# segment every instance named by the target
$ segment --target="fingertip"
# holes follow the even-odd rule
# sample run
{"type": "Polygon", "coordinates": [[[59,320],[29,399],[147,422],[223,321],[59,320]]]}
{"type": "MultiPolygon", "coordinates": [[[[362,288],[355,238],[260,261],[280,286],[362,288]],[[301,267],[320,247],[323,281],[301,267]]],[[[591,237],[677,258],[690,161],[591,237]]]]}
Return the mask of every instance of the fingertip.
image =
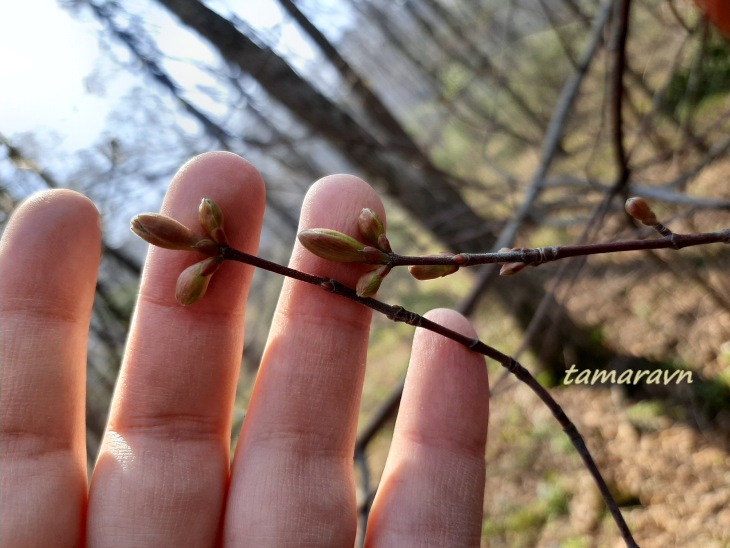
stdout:
{"type": "Polygon", "coordinates": [[[454,310],[446,308],[437,308],[429,311],[423,315],[427,318],[459,333],[473,338],[477,336],[475,329],[469,320],[460,313],[454,310]]]}
{"type": "Polygon", "coordinates": [[[98,210],[91,200],[78,192],[68,189],[51,189],[34,193],[23,201],[17,208],[13,214],[6,230],[4,239],[12,237],[16,230],[28,231],[24,238],[30,237],[34,234],[43,235],[47,233],[52,233],[60,229],[72,231],[77,237],[87,237],[93,239],[100,239],[101,229],[101,218],[98,210]]]}
{"type": "MultiPolygon", "coordinates": [[[[363,208],[374,209],[385,225],[386,219],[384,207],[376,191],[367,183],[358,177],[346,174],[337,174],[322,178],[311,186],[305,197],[300,218],[299,231],[316,228],[325,228],[340,231],[361,241],[361,236],[358,230],[358,218],[363,208]]],[[[346,284],[354,286],[358,278],[364,271],[372,269],[372,265],[348,264],[336,263],[322,259],[313,255],[297,242],[292,257],[292,266],[316,274],[335,278],[346,284]]]]}
{"type": "MultiPolygon", "coordinates": [[[[257,254],[265,207],[266,195],[264,181],[257,169],[244,158],[229,152],[207,152],[193,158],[181,167],[171,182],[161,209],[162,213],[175,219],[198,233],[202,232],[198,219],[198,208],[203,198],[211,199],[219,205],[224,215],[224,227],[229,245],[251,254],[257,254]]],[[[145,280],[143,290],[144,298],[176,307],[175,288],[178,276],[187,267],[203,258],[199,254],[151,248],[149,259],[149,275],[145,280]]],[[[205,309],[225,314],[242,312],[253,268],[237,264],[225,264],[213,277],[205,297],[193,306],[194,311],[205,309]]]]}
{"type": "Polygon", "coordinates": [[[266,193],[264,181],[258,170],[248,161],[233,153],[222,151],[214,151],[201,154],[189,160],[177,172],[168,190],[161,212],[170,216],[198,231],[198,207],[202,198],[210,198],[224,210],[226,231],[233,246],[243,248],[258,248],[258,231],[254,231],[255,237],[251,236],[249,219],[261,220],[264,214],[266,193]]]}
{"type": "Polygon", "coordinates": [[[79,295],[86,295],[83,306],[94,295],[92,291],[101,254],[101,221],[99,212],[90,199],[75,191],[67,189],[52,189],[34,194],[21,203],[12,216],[0,243],[0,279],[3,285],[3,292],[19,301],[26,299],[30,302],[45,302],[50,307],[56,306],[61,310],[77,310],[79,295]]]}
{"type": "Polygon", "coordinates": [[[328,217],[340,210],[356,209],[358,214],[363,207],[376,206],[377,212],[384,220],[385,216],[383,206],[377,193],[368,183],[356,176],[349,174],[335,174],[321,178],[312,185],[306,194],[302,214],[305,224],[311,215],[313,220],[324,215],[328,217]],[[365,202],[370,205],[359,205],[360,202],[365,202]]]}
{"type": "MultiPolygon", "coordinates": [[[[405,386],[404,401],[401,407],[403,415],[402,427],[413,436],[471,451],[476,455],[483,454],[489,413],[489,382],[484,357],[451,339],[424,329],[418,329],[414,338],[413,351],[405,386]],[[429,407],[423,411],[423,401],[429,401],[429,407]]],[[[448,309],[434,309],[425,314],[426,318],[470,338],[476,338],[477,334],[469,320],[458,312],[448,309]]]]}

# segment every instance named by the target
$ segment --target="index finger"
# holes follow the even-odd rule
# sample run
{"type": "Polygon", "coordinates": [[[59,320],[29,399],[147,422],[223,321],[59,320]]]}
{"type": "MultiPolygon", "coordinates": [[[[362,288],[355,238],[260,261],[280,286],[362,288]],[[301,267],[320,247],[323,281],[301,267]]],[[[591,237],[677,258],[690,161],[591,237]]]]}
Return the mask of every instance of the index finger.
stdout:
{"type": "MultiPolygon", "coordinates": [[[[88,524],[90,544],[112,543],[116,546],[167,545],[206,546],[215,542],[223,509],[229,470],[230,425],[237,378],[242,354],[245,302],[253,269],[239,264],[223,264],[213,277],[204,299],[186,308],[174,301],[177,276],[189,265],[204,258],[200,254],[152,248],[146,262],[137,306],[104,441],[91,484],[88,524]]],[[[230,153],[209,153],[195,158],[179,171],[168,191],[161,211],[199,233],[197,207],[203,197],[214,199],[226,214],[225,229],[231,245],[255,255],[264,211],[264,187],[259,173],[243,159],[230,153]]]]}
{"type": "Polygon", "coordinates": [[[101,249],[100,216],[91,201],[72,190],[53,190],[34,195],[16,210],[0,242],[0,447],[0,546],[81,545],[87,486],[85,440],[85,383],[87,337],[101,249]]]}

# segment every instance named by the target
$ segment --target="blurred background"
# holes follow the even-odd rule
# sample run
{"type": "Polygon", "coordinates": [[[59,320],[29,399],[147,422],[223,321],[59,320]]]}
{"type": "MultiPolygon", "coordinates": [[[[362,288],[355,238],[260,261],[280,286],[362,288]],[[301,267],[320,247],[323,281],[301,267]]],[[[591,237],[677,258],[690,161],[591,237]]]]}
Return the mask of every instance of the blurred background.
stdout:
{"type": "MultiPolygon", "coordinates": [[[[334,172],[352,172],[372,183],[387,204],[390,241],[400,254],[494,250],[504,247],[586,243],[656,236],[626,216],[622,204],[629,195],[645,196],[664,223],[677,232],[712,231],[730,227],[730,40],[730,8],[720,1],[668,0],[260,0],[256,2],[173,0],[29,0],[0,7],[0,225],[4,226],[16,205],[34,191],[58,187],[77,189],[93,199],[104,217],[104,256],[100,271],[88,355],[88,458],[94,463],[121,357],[147,246],[128,232],[129,219],[137,213],[157,210],[173,173],[194,154],[219,149],[234,151],[255,164],[266,179],[268,206],[260,253],[269,260],[288,261],[303,195],[314,180],[334,172]]],[[[581,431],[642,546],[728,546],[730,538],[730,248],[718,244],[675,252],[638,252],[563,261],[500,279],[494,267],[480,267],[434,282],[417,282],[400,272],[391,273],[378,296],[420,313],[437,306],[455,307],[471,317],[484,341],[520,359],[554,395],[581,431]],[[565,386],[565,370],[573,364],[580,370],[690,370],[693,383],[565,386]]],[[[614,546],[622,543],[590,477],[557,423],[529,390],[490,364],[492,395],[483,539],[487,546],[614,546]]],[[[384,461],[408,359],[413,329],[376,317],[361,413],[361,434],[355,451],[362,531],[384,461]]],[[[252,288],[232,444],[242,421],[282,280],[258,271],[252,288]]]]}

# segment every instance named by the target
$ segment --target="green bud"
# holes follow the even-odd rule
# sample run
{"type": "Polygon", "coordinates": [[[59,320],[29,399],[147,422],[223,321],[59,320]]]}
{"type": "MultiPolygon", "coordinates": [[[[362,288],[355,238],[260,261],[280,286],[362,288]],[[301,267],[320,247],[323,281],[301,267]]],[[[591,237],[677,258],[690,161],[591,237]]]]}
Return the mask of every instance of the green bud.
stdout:
{"type": "Polygon", "coordinates": [[[199,223],[206,233],[217,243],[227,245],[227,239],[223,229],[224,217],[221,208],[211,199],[204,198],[199,207],[199,223]]]}
{"type": "Polygon", "coordinates": [[[359,279],[356,286],[356,292],[358,296],[365,298],[374,296],[377,292],[383,280],[391,270],[391,266],[383,265],[376,269],[362,275],[359,279]]]}
{"type": "Polygon", "coordinates": [[[358,226],[361,236],[368,242],[382,251],[389,253],[392,251],[388,240],[385,234],[385,229],[383,224],[376,212],[369,208],[363,208],[358,219],[358,226]]]}
{"type": "Polygon", "coordinates": [[[637,197],[632,197],[627,200],[625,204],[625,209],[628,214],[635,219],[648,226],[655,226],[659,224],[656,216],[648,204],[643,198],[637,197]]]}
{"type": "Polygon", "coordinates": [[[178,277],[176,289],[176,299],[181,305],[186,306],[190,305],[202,298],[206,291],[210,280],[213,274],[223,262],[219,257],[210,257],[192,265],[184,270],[178,277]]]}
{"type": "Polygon", "coordinates": [[[210,239],[197,234],[174,219],[158,213],[140,214],[131,220],[131,230],[137,235],[152,245],[168,249],[176,250],[199,251],[211,255],[217,255],[219,251],[218,246],[210,239]]]}
{"type": "Polygon", "coordinates": [[[389,255],[371,246],[366,246],[362,243],[347,235],[337,231],[328,229],[312,229],[299,232],[298,238],[302,245],[312,253],[327,260],[338,262],[385,264],[389,259],[389,255]]]}
{"type": "MultiPolygon", "coordinates": [[[[417,280],[429,280],[434,279],[452,274],[459,270],[459,266],[455,264],[449,264],[447,265],[411,265],[408,269],[410,274],[417,280]]],[[[433,255],[429,255],[429,257],[453,257],[454,253],[445,252],[444,252],[433,255]]]]}

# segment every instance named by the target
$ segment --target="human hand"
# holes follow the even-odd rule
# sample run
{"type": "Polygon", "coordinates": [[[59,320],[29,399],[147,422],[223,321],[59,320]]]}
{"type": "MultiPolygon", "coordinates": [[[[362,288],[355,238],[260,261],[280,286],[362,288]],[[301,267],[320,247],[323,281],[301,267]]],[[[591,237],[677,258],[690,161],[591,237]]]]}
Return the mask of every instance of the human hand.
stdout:
{"type": "MultiPolygon", "coordinates": [[[[353,457],[371,314],[366,307],[299,282],[286,279],[231,467],[229,453],[232,411],[242,351],[245,304],[253,268],[225,263],[213,278],[205,298],[191,307],[179,307],[174,298],[177,274],[197,259],[194,255],[151,247],[100,454],[87,490],[84,415],[87,334],[100,254],[100,228],[97,210],[89,200],[69,190],[38,194],[22,205],[11,219],[0,245],[0,546],[212,546],[353,546],[356,532],[356,505],[353,457]]],[[[488,380],[483,358],[452,341],[418,329],[390,452],[367,528],[368,546],[438,545],[449,546],[478,545],[481,530],[488,409],[488,380]]],[[[226,213],[226,231],[232,246],[255,254],[264,210],[264,186],[256,170],[236,155],[212,152],[196,158],[179,171],[166,196],[162,212],[194,227],[201,197],[213,198],[226,213]]],[[[338,175],[316,182],[305,199],[299,229],[326,226],[354,235],[359,209],[369,206],[384,218],[382,205],[371,188],[355,177],[338,175]]],[[[326,262],[295,244],[290,267],[335,278],[352,287],[367,266],[326,262]]],[[[464,334],[475,336],[469,322],[453,311],[437,310],[428,317],[464,334]]]]}

